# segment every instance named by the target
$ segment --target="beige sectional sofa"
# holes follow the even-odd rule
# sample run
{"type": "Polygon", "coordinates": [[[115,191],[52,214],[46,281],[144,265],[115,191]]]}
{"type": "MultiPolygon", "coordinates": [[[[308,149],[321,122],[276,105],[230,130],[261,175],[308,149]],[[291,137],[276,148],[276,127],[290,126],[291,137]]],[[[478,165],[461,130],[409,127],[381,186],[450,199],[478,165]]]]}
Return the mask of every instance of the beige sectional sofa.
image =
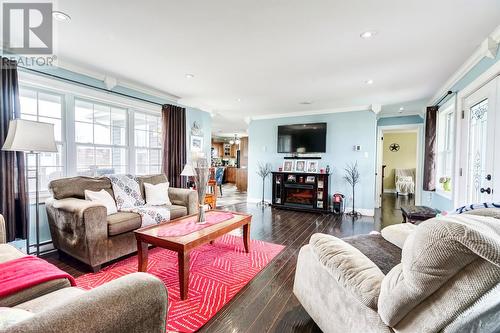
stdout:
{"type": "Polygon", "coordinates": [[[421,333],[442,332],[500,332],[500,226],[500,212],[489,209],[482,212],[430,219],[417,226],[406,224],[391,226],[383,230],[381,235],[366,235],[361,243],[356,238],[340,239],[330,235],[320,234],[313,235],[308,245],[304,246],[299,254],[294,284],[294,293],[311,317],[325,333],[370,332],[417,332],[421,333]],[[399,258],[393,247],[401,248],[399,258]],[[376,242],[367,252],[369,242],[376,242]]]}
{"type": "MultiPolygon", "coordinates": [[[[137,251],[137,246],[133,231],[141,226],[141,218],[139,214],[127,212],[120,212],[107,216],[105,207],[101,205],[85,200],[84,190],[99,191],[103,189],[107,191],[113,196],[111,181],[105,177],[75,177],[55,180],[48,185],[53,197],[46,201],[46,206],[51,235],[55,248],[91,266],[94,271],[99,271],[102,264],[137,251]]],[[[166,206],[170,211],[171,219],[198,212],[197,191],[175,188],[169,188],[169,198],[172,204],[171,206],[166,206]]],[[[138,176],[142,193],[144,198],[144,183],[156,184],[168,181],[164,175],[138,176]]]]}
{"type": "MultiPolygon", "coordinates": [[[[154,276],[144,273],[133,273],[105,284],[89,291],[85,291],[75,287],[71,287],[67,279],[61,279],[43,283],[8,296],[0,298],[0,333],[53,333],[98,332],[106,333],[119,332],[138,332],[164,333],[166,325],[167,303],[167,291],[163,283],[154,276]]],[[[10,245],[1,243],[5,241],[3,218],[0,214],[0,263],[21,257],[25,255],[10,245]]]]}

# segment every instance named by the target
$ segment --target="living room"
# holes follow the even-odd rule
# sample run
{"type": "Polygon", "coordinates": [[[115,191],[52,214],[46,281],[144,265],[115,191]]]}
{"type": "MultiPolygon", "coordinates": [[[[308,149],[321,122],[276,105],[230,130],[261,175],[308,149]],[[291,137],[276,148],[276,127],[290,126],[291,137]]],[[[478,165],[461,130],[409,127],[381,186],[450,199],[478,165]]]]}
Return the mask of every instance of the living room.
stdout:
{"type": "Polygon", "coordinates": [[[296,1],[254,2],[94,1],[3,1],[0,125],[0,332],[500,332],[500,290],[500,155],[496,146],[500,139],[500,1],[459,1],[306,2],[296,1]]]}

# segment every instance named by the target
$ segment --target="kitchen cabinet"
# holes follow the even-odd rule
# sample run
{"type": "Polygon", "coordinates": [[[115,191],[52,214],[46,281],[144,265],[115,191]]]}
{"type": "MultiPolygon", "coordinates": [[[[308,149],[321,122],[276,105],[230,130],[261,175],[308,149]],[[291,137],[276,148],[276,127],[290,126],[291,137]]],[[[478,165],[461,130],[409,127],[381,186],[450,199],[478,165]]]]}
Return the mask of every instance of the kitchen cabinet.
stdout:
{"type": "Polygon", "coordinates": [[[226,167],[225,172],[225,182],[230,183],[236,183],[236,167],[226,167]]]}
{"type": "Polygon", "coordinates": [[[232,145],[230,145],[230,157],[232,158],[236,158],[237,154],[237,151],[238,145],[234,144],[232,145]]]}
{"type": "Polygon", "coordinates": [[[236,171],[236,186],[238,191],[242,192],[246,192],[247,190],[247,186],[248,172],[247,168],[237,168],[236,171]]]}
{"type": "Polygon", "coordinates": [[[212,147],[214,150],[214,155],[212,156],[222,158],[223,156],[224,151],[223,147],[223,143],[218,142],[214,142],[212,143],[212,147]]]}

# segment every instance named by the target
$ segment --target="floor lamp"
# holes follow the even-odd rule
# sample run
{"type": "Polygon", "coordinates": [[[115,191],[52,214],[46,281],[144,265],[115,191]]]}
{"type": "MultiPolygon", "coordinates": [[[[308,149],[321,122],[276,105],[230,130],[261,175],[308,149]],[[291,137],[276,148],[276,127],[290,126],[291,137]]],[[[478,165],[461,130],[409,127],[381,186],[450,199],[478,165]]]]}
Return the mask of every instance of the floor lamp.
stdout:
{"type": "MultiPolygon", "coordinates": [[[[57,152],[57,148],[54,135],[54,125],[52,124],[20,119],[10,120],[7,137],[1,150],[8,151],[24,152],[35,155],[35,170],[30,170],[27,166],[27,171],[26,180],[35,179],[35,223],[36,245],[36,255],[40,255],[39,210],[39,153],[46,152],[57,152]],[[30,171],[34,171],[36,176],[30,176],[30,171]]],[[[30,218],[28,218],[26,227],[27,235],[27,253],[30,254],[30,239],[29,235],[30,231],[30,218]]],[[[29,197],[29,189],[28,191],[28,199],[29,197]]],[[[27,160],[25,165],[28,165],[27,160]]]]}

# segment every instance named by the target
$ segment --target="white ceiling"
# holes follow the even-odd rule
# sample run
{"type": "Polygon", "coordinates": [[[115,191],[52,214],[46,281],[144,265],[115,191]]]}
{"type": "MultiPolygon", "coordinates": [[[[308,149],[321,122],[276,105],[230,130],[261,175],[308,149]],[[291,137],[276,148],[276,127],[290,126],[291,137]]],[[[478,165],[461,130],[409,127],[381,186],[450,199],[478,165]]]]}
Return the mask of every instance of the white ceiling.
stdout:
{"type": "Polygon", "coordinates": [[[180,96],[182,104],[199,107],[214,112],[214,132],[243,133],[246,127],[243,117],[371,104],[391,105],[395,108],[409,100],[412,109],[420,107],[473,52],[483,39],[500,24],[500,0],[347,0],[256,0],[252,1],[230,0],[163,0],[126,1],[122,0],[58,0],[57,7],[72,17],[71,24],[58,23],[58,54],[61,64],[68,63],[180,96]],[[359,34],[367,30],[377,30],[377,36],[369,40],[360,39],[359,34]],[[364,84],[367,79],[374,79],[374,85],[364,84]],[[185,73],[193,73],[195,78],[187,79],[185,73]],[[302,101],[313,101],[311,105],[301,105],[302,101]]]}

